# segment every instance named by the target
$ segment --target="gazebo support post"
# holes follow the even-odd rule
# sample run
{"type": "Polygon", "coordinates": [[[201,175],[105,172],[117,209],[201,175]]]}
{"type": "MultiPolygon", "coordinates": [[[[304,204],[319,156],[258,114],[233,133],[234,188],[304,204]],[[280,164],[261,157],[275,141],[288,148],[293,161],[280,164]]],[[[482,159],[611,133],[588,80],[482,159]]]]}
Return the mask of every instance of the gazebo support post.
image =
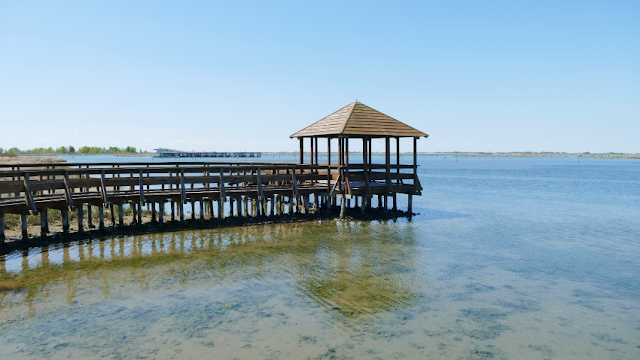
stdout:
{"type": "Polygon", "coordinates": [[[302,164],[304,163],[304,147],[303,140],[304,142],[304,137],[300,137],[299,139],[300,143],[300,148],[299,152],[300,154],[299,159],[299,163],[302,164]]]}

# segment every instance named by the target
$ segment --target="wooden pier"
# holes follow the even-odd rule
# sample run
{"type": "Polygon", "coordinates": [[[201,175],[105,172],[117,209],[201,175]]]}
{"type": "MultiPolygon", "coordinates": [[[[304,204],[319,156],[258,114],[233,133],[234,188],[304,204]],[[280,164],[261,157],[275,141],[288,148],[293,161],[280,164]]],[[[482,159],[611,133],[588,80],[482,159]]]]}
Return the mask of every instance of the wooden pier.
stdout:
{"type": "Polygon", "coordinates": [[[397,210],[397,194],[406,194],[408,198],[408,212],[412,214],[412,195],[421,195],[422,187],[417,177],[416,143],[417,137],[427,135],[390,118],[394,122],[375,114],[379,134],[368,129],[364,134],[344,133],[355,114],[376,111],[359,103],[354,103],[291,136],[300,139],[300,163],[238,162],[175,162],[27,164],[0,166],[0,241],[5,239],[4,214],[21,214],[22,238],[28,238],[27,216],[41,214],[41,238],[49,234],[47,210],[60,210],[63,234],[69,233],[69,211],[77,211],[78,232],[83,232],[85,216],[90,227],[96,219],[99,228],[104,229],[108,220],[112,226],[124,226],[124,207],[132,210],[131,223],[141,224],[143,207],[151,211],[151,222],[186,221],[185,205],[189,206],[192,220],[213,221],[231,216],[240,217],[261,217],[339,211],[341,218],[352,203],[363,213],[370,208],[375,197],[380,208],[397,210]],[[413,165],[401,164],[398,154],[395,165],[391,163],[390,140],[395,137],[399,154],[400,136],[413,137],[413,165]],[[326,137],[329,155],[332,140],[338,142],[338,162],[332,163],[330,155],[325,163],[318,163],[318,141],[320,137],[326,137]],[[371,159],[371,141],[376,137],[385,140],[386,151],[385,164],[372,164],[371,159]],[[363,140],[362,163],[349,163],[349,139],[363,140]],[[336,123],[336,113],[343,114],[341,133],[326,131],[326,118],[336,123]],[[310,162],[304,163],[304,137],[311,138],[310,162]],[[105,208],[109,209],[110,219],[105,219],[105,208]],[[402,131],[391,137],[393,129],[402,131]],[[389,122],[394,129],[384,128],[389,122]],[[321,124],[319,134],[317,124],[321,124]]]}

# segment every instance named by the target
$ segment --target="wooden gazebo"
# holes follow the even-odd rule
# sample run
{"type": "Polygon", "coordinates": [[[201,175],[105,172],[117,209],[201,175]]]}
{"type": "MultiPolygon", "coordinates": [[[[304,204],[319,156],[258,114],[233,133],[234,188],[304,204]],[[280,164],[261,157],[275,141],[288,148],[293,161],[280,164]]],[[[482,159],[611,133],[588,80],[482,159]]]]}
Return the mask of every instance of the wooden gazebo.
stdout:
{"type": "Polygon", "coordinates": [[[309,164],[327,165],[331,186],[331,195],[341,196],[341,215],[343,215],[345,206],[350,206],[350,199],[355,196],[356,204],[360,195],[362,211],[371,206],[371,200],[374,195],[378,195],[378,205],[387,208],[387,197],[391,197],[393,201],[393,209],[397,209],[396,193],[408,194],[408,211],[412,213],[412,195],[420,195],[422,189],[417,174],[417,140],[428,135],[372,108],[357,101],[346,106],[290,136],[292,138],[298,138],[300,142],[300,165],[305,162],[304,138],[310,138],[309,164]],[[413,165],[400,165],[400,138],[413,138],[413,165]],[[384,163],[374,164],[372,157],[372,139],[385,139],[384,163]],[[349,139],[362,139],[362,163],[354,163],[350,157],[349,139]],[[325,138],[327,146],[327,163],[318,164],[319,155],[318,138],[325,138]],[[332,163],[331,145],[332,139],[337,139],[338,147],[338,163],[332,163]],[[396,146],[395,157],[395,164],[391,164],[391,141],[394,137],[396,146]]]}

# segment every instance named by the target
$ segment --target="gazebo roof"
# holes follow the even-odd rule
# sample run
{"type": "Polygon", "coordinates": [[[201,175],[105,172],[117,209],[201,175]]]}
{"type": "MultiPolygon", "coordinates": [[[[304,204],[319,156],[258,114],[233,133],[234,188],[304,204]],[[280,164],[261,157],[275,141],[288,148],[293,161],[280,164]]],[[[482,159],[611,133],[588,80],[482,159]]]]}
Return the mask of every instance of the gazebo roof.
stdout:
{"type": "Polygon", "coordinates": [[[362,103],[356,101],[346,106],[290,136],[292,138],[322,136],[373,137],[428,137],[428,135],[409,126],[374,109],[362,103]]]}

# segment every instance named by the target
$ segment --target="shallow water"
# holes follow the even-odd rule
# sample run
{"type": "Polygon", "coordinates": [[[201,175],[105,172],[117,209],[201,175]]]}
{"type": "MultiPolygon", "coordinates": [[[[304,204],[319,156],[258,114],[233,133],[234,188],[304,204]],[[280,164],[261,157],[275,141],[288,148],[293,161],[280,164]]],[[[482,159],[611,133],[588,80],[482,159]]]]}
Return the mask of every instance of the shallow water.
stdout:
{"type": "Polygon", "coordinates": [[[339,358],[546,359],[640,359],[640,165],[625,160],[509,159],[421,159],[420,175],[425,191],[413,204],[418,215],[410,221],[359,222],[335,221],[270,225],[121,237],[76,244],[66,248],[32,249],[29,256],[10,255],[1,269],[30,285],[24,289],[0,292],[0,353],[5,358],[217,358],[262,359],[339,358]]]}

